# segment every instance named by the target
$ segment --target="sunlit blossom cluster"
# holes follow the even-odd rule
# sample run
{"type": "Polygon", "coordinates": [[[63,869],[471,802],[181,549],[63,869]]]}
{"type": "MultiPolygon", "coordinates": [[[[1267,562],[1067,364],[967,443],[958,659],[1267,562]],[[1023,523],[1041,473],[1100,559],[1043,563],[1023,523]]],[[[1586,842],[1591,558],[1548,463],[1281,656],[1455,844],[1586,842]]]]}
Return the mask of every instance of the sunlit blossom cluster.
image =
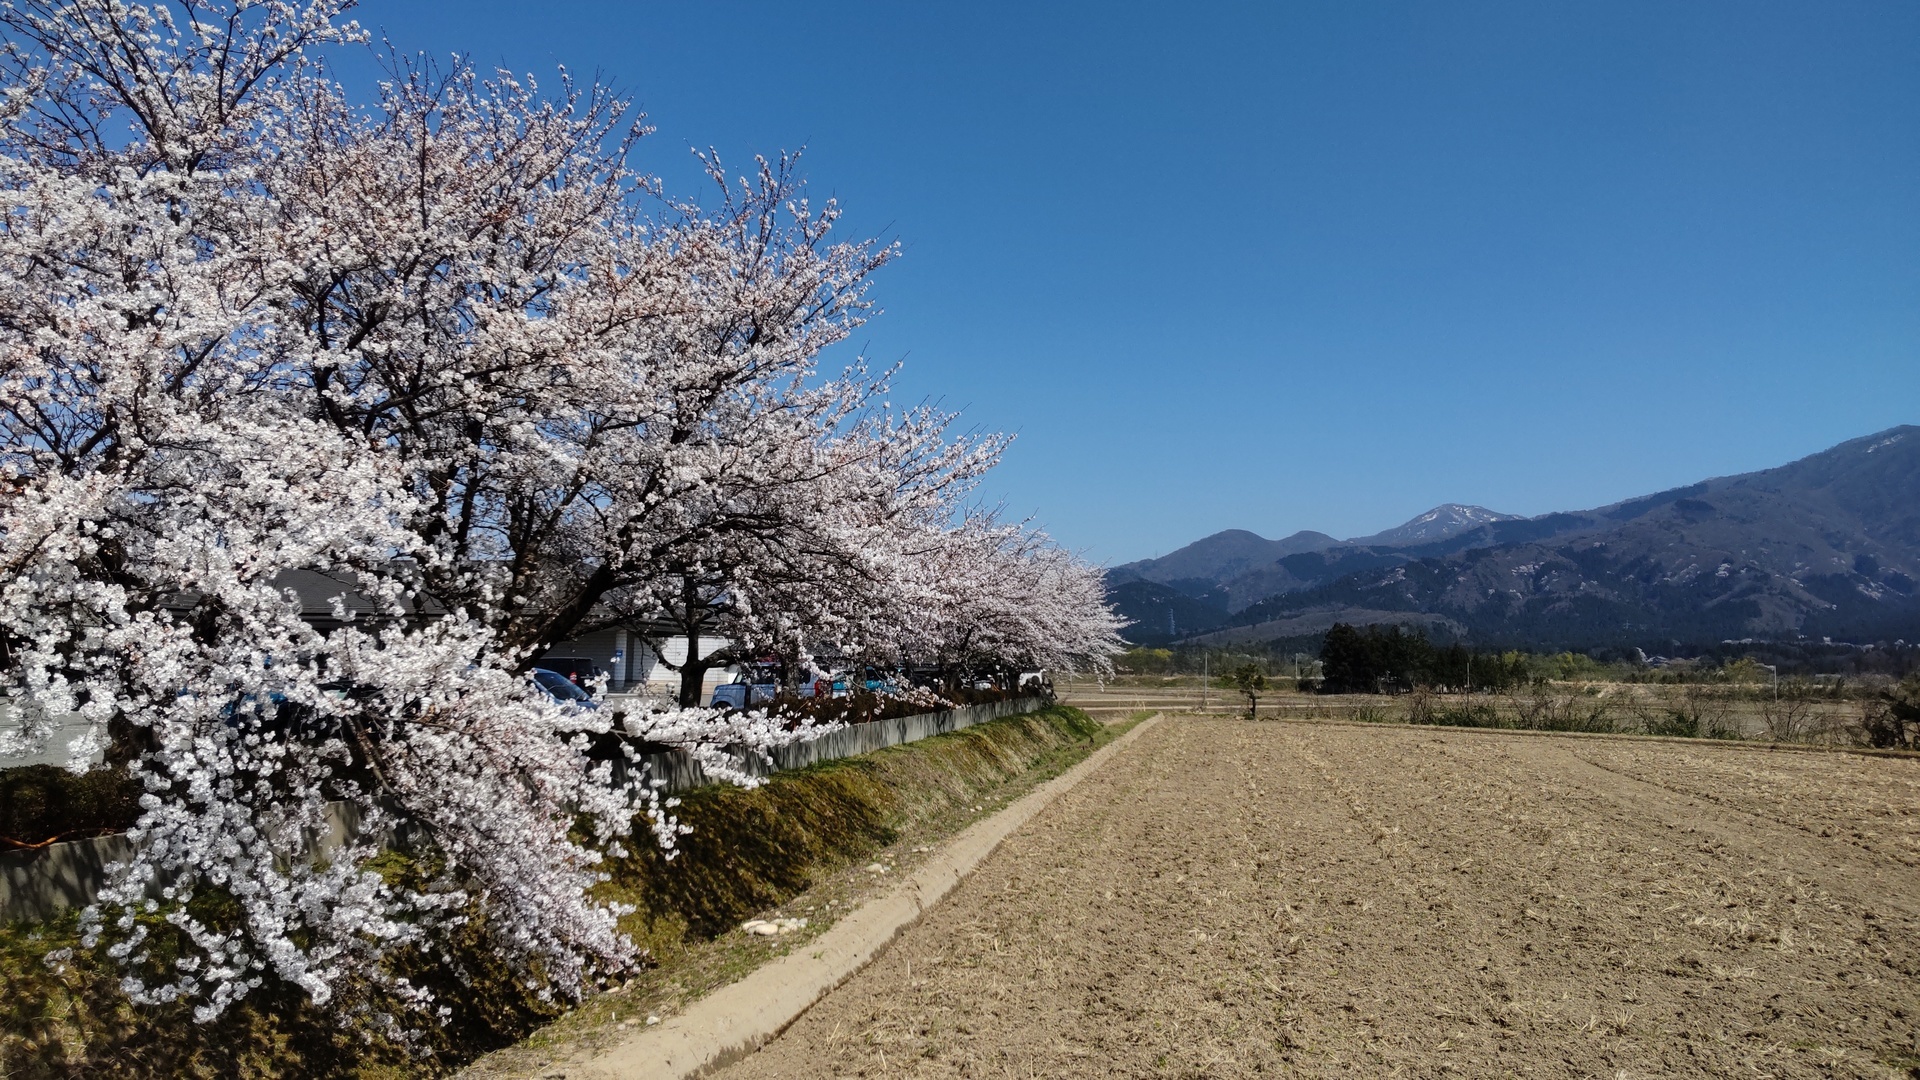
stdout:
{"type": "Polygon", "coordinates": [[[17,0],[0,8],[0,182],[10,194],[0,218],[0,635],[6,683],[24,722],[0,755],[43,746],[55,718],[77,713],[93,731],[74,747],[75,768],[102,751],[145,784],[134,849],[87,916],[88,935],[122,962],[135,1001],[189,1000],[208,1019],[271,978],[294,983],[323,1005],[360,986],[429,1006],[384,960],[480,913],[492,941],[545,992],[575,995],[637,959],[612,906],[589,893],[636,824],[667,850],[682,829],[656,785],[627,767],[646,742],[686,749],[716,778],[752,783],[725,747],[770,748],[807,734],[776,717],[688,708],[628,714],[560,706],[531,690],[523,671],[540,648],[590,630],[645,619],[693,588],[728,608],[731,632],[792,656],[826,648],[861,657],[1060,668],[1104,664],[1116,638],[1097,572],[1033,531],[963,508],[1005,441],[955,437],[937,409],[892,409],[884,374],[819,371],[818,356],[870,315],[867,281],[897,250],[832,238],[838,208],[811,204],[784,157],[733,179],[711,158],[712,204],[671,201],[626,162],[643,128],[605,88],[439,68],[398,58],[371,106],[352,105],[319,64],[316,50],[363,41],[340,1],[141,5],[109,0],[17,0]],[[317,571],[348,584],[323,632],[281,582],[290,571],[317,571]],[[420,855],[416,878],[382,877],[368,862],[396,841],[420,855]],[[214,893],[238,916],[195,916],[190,899],[214,893]],[[343,804],[361,826],[337,828],[343,804]]]}

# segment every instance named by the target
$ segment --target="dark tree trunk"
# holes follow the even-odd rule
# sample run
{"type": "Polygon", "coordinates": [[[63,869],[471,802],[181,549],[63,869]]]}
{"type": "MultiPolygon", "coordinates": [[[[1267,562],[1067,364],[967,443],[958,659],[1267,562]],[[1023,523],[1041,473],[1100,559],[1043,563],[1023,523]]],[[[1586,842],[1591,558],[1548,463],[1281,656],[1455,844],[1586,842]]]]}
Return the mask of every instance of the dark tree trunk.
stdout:
{"type": "Polygon", "coordinates": [[[690,623],[687,630],[687,654],[679,669],[680,679],[679,703],[681,707],[688,708],[698,707],[703,704],[700,699],[706,673],[711,667],[699,653],[701,639],[698,625],[690,623]]]}

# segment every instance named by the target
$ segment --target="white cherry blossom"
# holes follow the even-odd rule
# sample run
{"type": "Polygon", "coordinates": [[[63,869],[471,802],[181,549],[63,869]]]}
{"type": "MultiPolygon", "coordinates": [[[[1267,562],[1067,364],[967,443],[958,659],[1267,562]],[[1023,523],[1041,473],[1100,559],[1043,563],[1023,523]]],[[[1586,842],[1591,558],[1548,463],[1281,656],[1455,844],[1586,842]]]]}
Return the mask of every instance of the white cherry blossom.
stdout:
{"type": "Polygon", "coordinates": [[[963,509],[1004,440],[955,438],[937,410],[892,411],[884,374],[820,371],[817,358],[869,315],[868,280],[896,249],[832,238],[839,208],[809,202],[791,158],[760,162],[741,180],[710,158],[714,203],[665,202],[627,159],[644,128],[608,90],[394,60],[372,105],[351,105],[313,53],[362,39],[340,0],[135,4],[112,0],[17,0],[0,6],[0,182],[10,194],[0,218],[0,644],[25,727],[0,754],[43,744],[56,717],[76,712],[94,726],[75,763],[102,746],[146,785],[132,862],[116,868],[87,926],[123,962],[134,1001],[190,1000],[209,1019],[269,978],[296,983],[323,1005],[367,984],[425,1005],[382,961],[480,911],[497,946],[548,992],[576,995],[636,959],[611,907],[588,893],[637,820],[669,851],[681,829],[654,783],[624,783],[614,761],[643,741],[686,749],[717,778],[752,784],[725,747],[770,748],[805,734],[777,717],[686,708],[627,717],[553,704],[523,674],[537,650],[573,635],[650,619],[694,581],[740,639],[801,654],[816,647],[901,661],[1060,667],[1103,664],[1116,639],[1095,571],[1034,533],[963,509]],[[299,570],[342,582],[331,629],[305,616],[282,582],[299,570]],[[368,862],[393,840],[422,853],[429,881],[389,883],[368,862]],[[186,902],[211,889],[237,901],[237,922],[204,923],[186,902]],[[155,962],[148,905],[180,941],[178,963],[155,962]],[[331,833],[343,805],[362,822],[352,837],[331,833]]]}

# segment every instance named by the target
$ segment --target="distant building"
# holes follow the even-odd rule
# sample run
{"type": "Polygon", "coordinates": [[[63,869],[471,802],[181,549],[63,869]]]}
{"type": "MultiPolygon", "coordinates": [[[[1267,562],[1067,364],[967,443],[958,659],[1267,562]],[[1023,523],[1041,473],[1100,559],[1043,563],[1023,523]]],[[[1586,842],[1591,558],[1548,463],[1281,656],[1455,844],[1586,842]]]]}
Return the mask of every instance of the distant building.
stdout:
{"type": "MultiPolygon", "coordinates": [[[[659,626],[648,636],[661,640],[664,657],[645,644],[640,632],[646,624],[597,631],[551,644],[541,655],[588,658],[608,675],[608,691],[668,699],[677,699],[681,682],[677,666],[686,657],[687,641],[684,635],[671,635],[659,626]]],[[[343,624],[335,612],[336,597],[349,617],[371,616],[374,606],[357,592],[357,587],[351,580],[299,569],[282,574],[275,584],[294,591],[300,602],[302,618],[325,633],[343,624]]],[[[710,700],[712,688],[733,678],[733,668],[716,668],[706,673],[700,700],[710,700]]],[[[702,650],[709,654],[728,644],[722,639],[702,637],[702,650]]],[[[430,617],[444,613],[430,606],[424,612],[430,617]]]]}
{"type": "MultiPolygon", "coordinates": [[[[687,640],[683,635],[662,637],[664,658],[643,642],[636,628],[619,628],[599,631],[553,644],[545,651],[546,655],[589,658],[608,674],[608,689],[612,692],[670,699],[677,698],[680,686],[679,664],[686,658],[687,640]]],[[[707,672],[701,694],[702,702],[710,700],[713,687],[732,680],[733,668],[717,668],[707,672]]],[[[702,637],[703,656],[728,644],[719,639],[702,637]]]]}

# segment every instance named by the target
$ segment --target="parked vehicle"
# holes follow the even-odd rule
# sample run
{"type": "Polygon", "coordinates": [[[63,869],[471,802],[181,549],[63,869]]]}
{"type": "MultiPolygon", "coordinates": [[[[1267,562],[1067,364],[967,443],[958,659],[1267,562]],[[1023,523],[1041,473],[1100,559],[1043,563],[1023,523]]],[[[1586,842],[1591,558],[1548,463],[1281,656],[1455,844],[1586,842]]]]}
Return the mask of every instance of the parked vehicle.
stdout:
{"type": "MultiPolygon", "coordinates": [[[[732,681],[716,687],[708,707],[736,710],[743,710],[772,702],[781,692],[780,668],[776,665],[756,663],[749,670],[732,681]]],[[[847,695],[849,683],[846,676],[832,676],[803,667],[796,674],[792,694],[801,698],[847,695]]]]}
{"type": "Polygon", "coordinates": [[[803,668],[799,673],[796,688],[797,695],[802,698],[840,696],[846,696],[848,684],[845,675],[834,675],[828,672],[803,668]]]}
{"type": "Polygon", "coordinates": [[[709,707],[731,710],[743,710],[772,701],[777,694],[779,688],[777,683],[736,681],[715,687],[709,707]]]}
{"type": "Polygon", "coordinates": [[[530,673],[530,677],[535,686],[557,703],[585,709],[597,709],[598,705],[589,693],[560,672],[548,668],[536,667],[530,673]]]}
{"type": "Polygon", "coordinates": [[[534,661],[533,666],[536,670],[544,670],[557,673],[577,687],[585,687],[602,674],[602,670],[595,660],[582,657],[556,657],[548,656],[534,661]]]}

